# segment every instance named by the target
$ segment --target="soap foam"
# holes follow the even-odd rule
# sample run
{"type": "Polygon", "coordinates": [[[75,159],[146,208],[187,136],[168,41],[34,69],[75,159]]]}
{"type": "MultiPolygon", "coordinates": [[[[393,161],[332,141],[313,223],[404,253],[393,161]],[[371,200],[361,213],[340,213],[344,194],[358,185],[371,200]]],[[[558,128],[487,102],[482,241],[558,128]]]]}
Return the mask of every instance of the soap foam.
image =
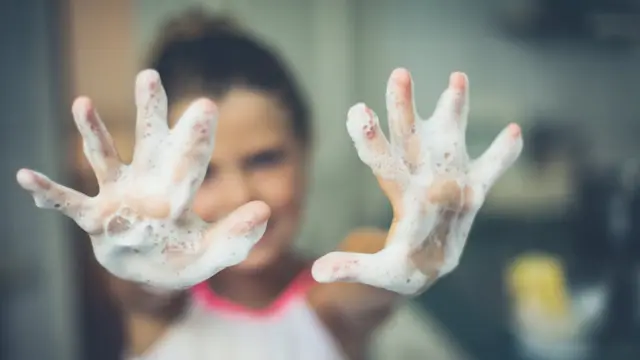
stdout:
{"type": "Polygon", "coordinates": [[[387,106],[391,141],[388,141],[380,129],[378,119],[362,102],[351,108],[348,114],[347,129],[354,143],[359,157],[380,180],[395,182],[402,195],[390,199],[395,209],[400,209],[401,217],[396,217],[394,232],[389,234],[386,248],[375,254],[360,254],[336,252],[324,256],[314,264],[313,275],[318,282],[346,281],[363,283],[404,294],[418,294],[438,278],[450,272],[457,266],[474,219],[488,192],[495,182],[516,160],[523,148],[519,126],[512,124],[502,131],[486,152],[472,162],[467,153],[465,135],[469,105],[468,79],[463,73],[452,73],[448,88],[443,92],[431,117],[425,121],[420,118],[414,106],[413,86],[409,72],[398,68],[392,73],[387,86],[387,106]]]}
{"type": "Polygon", "coordinates": [[[216,105],[206,99],[196,100],[185,113],[174,129],[169,129],[167,123],[167,99],[158,74],[152,70],[144,70],[136,79],[136,103],[138,110],[135,153],[132,164],[126,165],[120,161],[111,138],[87,97],[80,98],[74,103],[73,114],[84,141],[84,151],[98,178],[101,191],[94,199],[58,184],[41,174],[30,170],[20,170],[16,176],[19,184],[32,194],[37,207],[58,210],[73,219],[91,236],[95,254],[100,264],[113,274],[123,279],[143,284],[163,294],[190,287],[211,277],[224,268],[238,264],[247,257],[251,248],[265,234],[268,211],[266,204],[256,202],[247,204],[216,224],[206,223],[190,210],[195,193],[201,185],[213,150],[217,115],[216,105]]]}

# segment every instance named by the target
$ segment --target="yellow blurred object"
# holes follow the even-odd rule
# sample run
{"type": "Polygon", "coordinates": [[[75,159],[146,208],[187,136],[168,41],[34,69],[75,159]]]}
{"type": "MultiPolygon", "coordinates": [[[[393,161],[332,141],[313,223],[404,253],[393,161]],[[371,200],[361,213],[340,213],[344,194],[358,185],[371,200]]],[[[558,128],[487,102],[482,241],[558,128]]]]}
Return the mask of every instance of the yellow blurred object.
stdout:
{"type": "Polygon", "coordinates": [[[559,259],[550,255],[540,254],[528,254],[519,257],[508,267],[507,282],[512,297],[517,308],[533,308],[545,316],[562,317],[569,315],[570,311],[570,301],[566,285],[564,269],[559,259]]]}

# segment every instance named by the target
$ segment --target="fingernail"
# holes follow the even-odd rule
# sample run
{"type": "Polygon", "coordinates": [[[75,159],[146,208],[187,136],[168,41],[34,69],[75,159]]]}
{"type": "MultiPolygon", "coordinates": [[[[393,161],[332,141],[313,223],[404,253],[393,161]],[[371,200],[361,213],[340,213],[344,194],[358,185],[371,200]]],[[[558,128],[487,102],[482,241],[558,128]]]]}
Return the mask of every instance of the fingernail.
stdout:
{"type": "Polygon", "coordinates": [[[514,123],[510,123],[512,124],[509,124],[508,129],[509,135],[513,137],[514,138],[519,137],[521,134],[521,129],[519,125],[514,123]]]}
{"type": "Polygon", "coordinates": [[[465,88],[466,84],[466,77],[464,73],[460,72],[453,72],[450,76],[449,83],[449,87],[453,89],[459,90],[463,90],[465,88]]]}

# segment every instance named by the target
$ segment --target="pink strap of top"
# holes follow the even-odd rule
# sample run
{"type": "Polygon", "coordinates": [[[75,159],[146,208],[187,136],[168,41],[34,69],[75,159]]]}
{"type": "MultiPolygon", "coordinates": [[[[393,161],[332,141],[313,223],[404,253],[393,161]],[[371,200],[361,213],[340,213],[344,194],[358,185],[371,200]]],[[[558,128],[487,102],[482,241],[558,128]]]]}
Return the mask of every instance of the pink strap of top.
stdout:
{"type": "Polygon", "coordinates": [[[309,269],[307,269],[299,274],[280,295],[279,297],[268,306],[260,309],[256,309],[245,307],[218,295],[212,290],[205,281],[191,288],[191,293],[194,299],[208,308],[222,313],[240,315],[245,317],[258,318],[265,318],[277,316],[281,312],[286,309],[291,302],[305,295],[309,289],[316,283],[313,278],[309,269]]]}

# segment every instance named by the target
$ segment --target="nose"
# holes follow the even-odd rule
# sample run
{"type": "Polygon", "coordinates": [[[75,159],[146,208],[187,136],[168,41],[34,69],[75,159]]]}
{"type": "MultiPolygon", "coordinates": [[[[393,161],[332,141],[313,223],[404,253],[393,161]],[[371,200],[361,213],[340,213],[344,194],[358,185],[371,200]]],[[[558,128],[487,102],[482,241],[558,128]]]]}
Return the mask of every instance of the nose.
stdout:
{"type": "Polygon", "coordinates": [[[216,202],[221,205],[220,206],[221,213],[226,215],[243,205],[253,200],[249,179],[241,171],[235,171],[224,174],[220,177],[220,190],[218,193],[218,198],[216,202]]]}

